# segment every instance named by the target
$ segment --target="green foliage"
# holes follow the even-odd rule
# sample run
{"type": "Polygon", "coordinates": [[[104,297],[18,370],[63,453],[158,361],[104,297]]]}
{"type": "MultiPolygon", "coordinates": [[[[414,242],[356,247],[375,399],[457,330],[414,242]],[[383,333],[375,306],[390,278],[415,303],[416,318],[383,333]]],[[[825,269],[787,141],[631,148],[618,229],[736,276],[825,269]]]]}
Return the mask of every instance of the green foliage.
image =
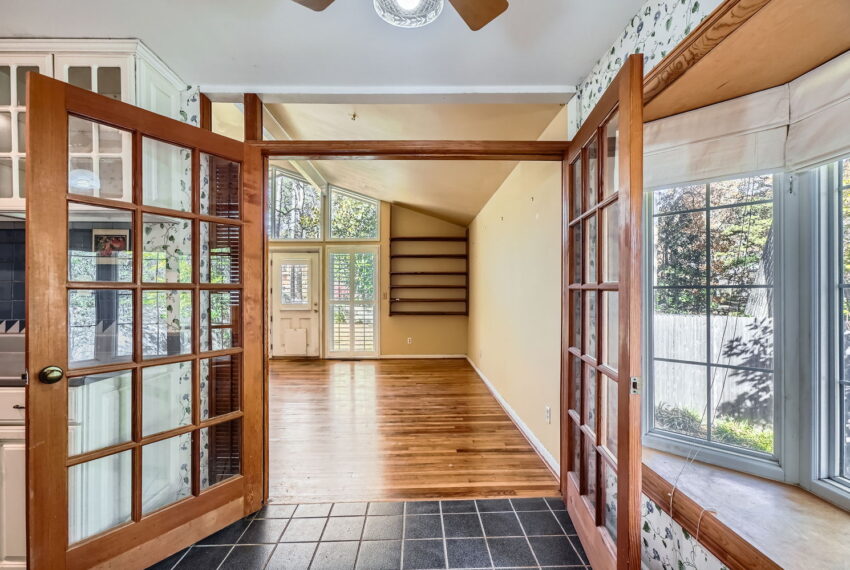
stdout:
{"type": "Polygon", "coordinates": [[[269,228],[272,239],[313,240],[320,238],[321,208],[321,196],[318,190],[307,182],[288,173],[278,167],[271,167],[269,173],[270,200],[269,223],[269,228]]]}
{"type": "Polygon", "coordinates": [[[655,420],[658,426],[662,428],[673,432],[704,439],[706,438],[706,430],[703,424],[703,418],[699,413],[689,409],[680,407],[674,407],[662,402],[656,406],[655,416],[655,420]]]}
{"type": "Polygon", "coordinates": [[[713,439],[716,441],[767,453],[773,453],[774,433],[772,429],[742,420],[738,420],[726,418],[718,418],[713,425],[713,439]]]}
{"type": "Polygon", "coordinates": [[[375,201],[361,199],[351,195],[333,190],[331,204],[330,236],[335,239],[378,239],[378,205],[375,201]]]}

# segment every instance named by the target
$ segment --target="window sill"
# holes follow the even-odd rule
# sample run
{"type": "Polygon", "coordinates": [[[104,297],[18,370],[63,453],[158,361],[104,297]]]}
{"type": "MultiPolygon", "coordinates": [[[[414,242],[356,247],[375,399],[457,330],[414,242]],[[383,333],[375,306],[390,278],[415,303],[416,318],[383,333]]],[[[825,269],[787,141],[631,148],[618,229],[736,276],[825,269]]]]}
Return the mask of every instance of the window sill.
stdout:
{"type": "Polygon", "coordinates": [[[842,568],[850,559],[850,542],[835,539],[850,533],[850,514],[832,505],[799,487],[729,470],[655,450],[643,448],[643,491],[680,525],[699,540],[724,563],[734,568],[807,568],[813,564],[820,568],[842,568]],[[673,494],[673,481],[677,488],[673,494]]]}

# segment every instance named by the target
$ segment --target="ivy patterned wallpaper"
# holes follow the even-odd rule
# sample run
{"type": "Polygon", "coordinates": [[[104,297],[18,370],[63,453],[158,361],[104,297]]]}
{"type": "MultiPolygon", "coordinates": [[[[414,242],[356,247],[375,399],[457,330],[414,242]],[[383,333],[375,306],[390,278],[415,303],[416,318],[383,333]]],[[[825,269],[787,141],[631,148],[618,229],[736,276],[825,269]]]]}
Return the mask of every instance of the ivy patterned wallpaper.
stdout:
{"type": "Polygon", "coordinates": [[[642,494],[642,562],[644,567],[653,570],[684,570],[688,569],[709,570],[729,570],[717,558],[705,549],[695,538],[675,522],[654,502],[646,496],[642,494]]]}
{"type": "Polygon", "coordinates": [[[650,70],[722,2],[719,0],[648,0],[632,18],[628,25],[611,47],[598,61],[589,74],[578,86],[577,92],[578,126],[582,123],[621,67],[625,57],[634,53],[645,53],[645,73],[650,70]]]}

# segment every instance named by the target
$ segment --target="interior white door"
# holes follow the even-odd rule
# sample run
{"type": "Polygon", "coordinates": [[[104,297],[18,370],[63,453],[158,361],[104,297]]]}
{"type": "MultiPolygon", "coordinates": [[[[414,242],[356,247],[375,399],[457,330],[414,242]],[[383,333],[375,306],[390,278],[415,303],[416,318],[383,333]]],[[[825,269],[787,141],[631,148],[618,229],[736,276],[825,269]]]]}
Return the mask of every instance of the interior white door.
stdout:
{"type": "Polygon", "coordinates": [[[320,356],[321,323],[320,314],[320,298],[321,270],[318,253],[273,253],[271,257],[271,298],[270,317],[271,343],[270,352],[272,357],[284,357],[299,356],[316,357],[320,356]]]}
{"type": "Polygon", "coordinates": [[[335,246],[327,248],[328,294],[327,357],[368,357],[377,355],[378,351],[378,246],[335,246]]]}

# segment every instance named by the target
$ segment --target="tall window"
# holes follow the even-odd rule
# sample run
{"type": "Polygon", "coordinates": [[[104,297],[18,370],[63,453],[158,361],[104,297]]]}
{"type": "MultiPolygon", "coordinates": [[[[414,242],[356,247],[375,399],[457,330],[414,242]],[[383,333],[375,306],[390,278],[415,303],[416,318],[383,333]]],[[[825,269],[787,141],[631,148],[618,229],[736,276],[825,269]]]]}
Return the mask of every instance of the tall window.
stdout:
{"type": "Polygon", "coordinates": [[[322,199],[321,192],[308,182],[294,174],[275,166],[271,166],[269,172],[270,207],[269,212],[269,229],[271,239],[288,240],[321,240],[322,199]]]}
{"type": "Polygon", "coordinates": [[[834,250],[837,257],[835,261],[836,270],[833,274],[837,280],[836,319],[837,340],[834,344],[839,357],[835,359],[837,365],[832,375],[833,383],[830,392],[828,417],[835,417],[831,430],[835,435],[831,447],[829,476],[850,487],[850,157],[837,163],[834,170],[828,170],[837,190],[835,198],[838,222],[837,231],[833,234],[840,245],[834,250]]]}
{"type": "Polygon", "coordinates": [[[775,388],[774,345],[774,176],[765,175],[653,191],[651,209],[653,244],[650,334],[650,428],[654,433],[763,456],[773,456],[778,443],[774,431],[775,388]]]}
{"type": "Polygon", "coordinates": [[[330,194],[330,238],[345,240],[375,240],[379,239],[378,201],[355,193],[332,187],[330,194]]]}

